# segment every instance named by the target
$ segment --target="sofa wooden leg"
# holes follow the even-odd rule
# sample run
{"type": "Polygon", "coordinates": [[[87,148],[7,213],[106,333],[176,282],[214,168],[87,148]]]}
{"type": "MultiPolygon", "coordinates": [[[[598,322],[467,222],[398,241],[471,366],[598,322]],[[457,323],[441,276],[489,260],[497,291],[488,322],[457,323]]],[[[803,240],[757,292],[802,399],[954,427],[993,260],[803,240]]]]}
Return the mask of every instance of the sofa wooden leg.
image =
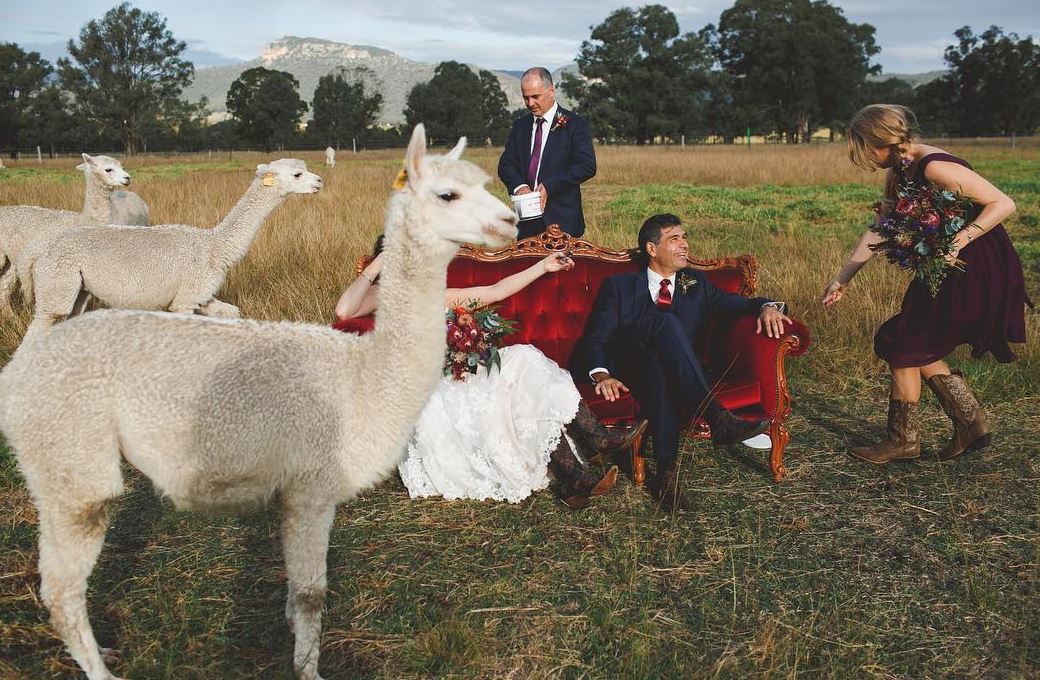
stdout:
{"type": "Polygon", "coordinates": [[[770,431],[770,435],[772,443],[770,455],[770,465],[775,482],[780,482],[786,474],[786,470],[783,463],[783,457],[784,451],[789,439],[789,433],[783,420],[774,420],[771,425],[770,431]]]}
{"type": "Polygon", "coordinates": [[[636,487],[643,487],[645,484],[645,459],[642,453],[642,448],[644,435],[640,435],[632,444],[631,465],[633,480],[636,487]]]}

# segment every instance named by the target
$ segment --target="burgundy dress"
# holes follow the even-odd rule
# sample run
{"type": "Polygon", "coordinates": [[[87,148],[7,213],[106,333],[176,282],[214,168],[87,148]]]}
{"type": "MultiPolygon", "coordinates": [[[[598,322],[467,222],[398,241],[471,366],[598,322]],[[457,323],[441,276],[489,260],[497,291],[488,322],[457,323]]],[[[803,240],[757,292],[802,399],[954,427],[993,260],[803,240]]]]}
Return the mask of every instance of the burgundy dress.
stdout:
{"type": "MultiPolygon", "coordinates": [[[[960,251],[959,258],[965,262],[963,272],[950,271],[934,299],[926,286],[915,277],[906,291],[900,312],[882,325],[874,337],[874,352],[894,368],[920,367],[941,360],[962,343],[970,343],[972,357],[979,358],[990,351],[999,362],[1009,362],[1017,359],[1008,342],[1024,343],[1026,339],[1024,310],[1026,301],[1023,272],[1020,260],[1004,227],[999,224],[981,236],[976,238],[960,251]]],[[[925,182],[924,169],[931,161],[948,161],[971,167],[966,161],[945,153],[931,153],[920,159],[912,180],[919,185],[925,182]]]]}

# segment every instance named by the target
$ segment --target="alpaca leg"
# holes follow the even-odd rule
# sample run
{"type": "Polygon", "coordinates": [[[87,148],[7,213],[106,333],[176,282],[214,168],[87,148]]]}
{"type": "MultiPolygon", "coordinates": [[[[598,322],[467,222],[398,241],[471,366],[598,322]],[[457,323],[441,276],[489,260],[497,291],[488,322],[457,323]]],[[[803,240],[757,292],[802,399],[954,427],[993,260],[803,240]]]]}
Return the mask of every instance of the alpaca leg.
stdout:
{"type": "Polygon", "coordinates": [[[241,313],[238,307],[213,298],[198,310],[200,314],[211,317],[234,318],[241,318],[241,313]]]}
{"type": "Polygon", "coordinates": [[[99,557],[108,523],[107,501],[98,501],[71,507],[65,506],[40,511],[39,566],[41,581],[41,597],[51,613],[51,623],[65,644],[69,652],[90,680],[114,680],[113,676],[106,667],[89,622],[86,604],[87,580],[99,557]]]}
{"type": "Polygon", "coordinates": [[[334,506],[330,504],[319,505],[306,499],[288,498],[284,503],[282,527],[284,554],[288,584],[286,615],[295,638],[294,655],[294,668],[300,680],[321,680],[318,670],[321,630],[321,619],[326,589],[326,561],[329,537],[334,515],[334,506]]]}
{"type": "Polygon", "coordinates": [[[69,317],[73,312],[82,289],[82,278],[78,271],[69,272],[65,271],[41,271],[37,269],[35,273],[36,310],[30,328],[50,326],[69,317]]]}
{"type": "Polygon", "coordinates": [[[91,294],[84,289],[81,289],[74,303],[73,308],[69,315],[69,318],[80,315],[85,311],[91,299],[91,294]]]}
{"type": "Polygon", "coordinates": [[[0,255],[0,288],[0,312],[7,314],[13,314],[13,308],[11,304],[11,297],[17,278],[13,261],[6,257],[6,255],[0,255]]]}

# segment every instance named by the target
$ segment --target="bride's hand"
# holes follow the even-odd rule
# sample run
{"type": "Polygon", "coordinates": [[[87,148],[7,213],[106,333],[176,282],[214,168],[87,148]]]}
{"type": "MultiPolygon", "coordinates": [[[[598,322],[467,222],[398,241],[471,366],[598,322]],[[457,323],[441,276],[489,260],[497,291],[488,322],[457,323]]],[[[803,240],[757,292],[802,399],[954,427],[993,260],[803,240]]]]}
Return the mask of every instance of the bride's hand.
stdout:
{"type": "Polygon", "coordinates": [[[574,262],[565,252],[556,252],[543,259],[543,265],[546,273],[570,270],[574,267],[574,262]]]}
{"type": "Polygon", "coordinates": [[[829,307],[843,297],[846,286],[835,280],[830,282],[830,283],[825,290],[821,301],[824,306],[829,307]]]}

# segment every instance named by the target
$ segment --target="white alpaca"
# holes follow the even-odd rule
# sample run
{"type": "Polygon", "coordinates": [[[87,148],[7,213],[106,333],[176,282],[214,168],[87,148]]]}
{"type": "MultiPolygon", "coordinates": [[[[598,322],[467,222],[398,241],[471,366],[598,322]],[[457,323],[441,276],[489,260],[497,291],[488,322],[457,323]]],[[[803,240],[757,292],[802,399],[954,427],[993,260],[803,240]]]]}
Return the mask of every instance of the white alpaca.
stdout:
{"type": "Polygon", "coordinates": [[[51,209],[35,206],[0,206],[0,311],[11,312],[10,297],[17,279],[22,281],[24,294],[27,298],[32,292],[25,279],[32,268],[31,256],[22,253],[40,250],[26,247],[33,243],[45,243],[61,232],[77,226],[106,224],[114,222],[112,211],[112,194],[114,189],[130,184],[130,176],[116,159],[106,156],[92,156],[82,153],[83,163],[76,167],[84,173],[86,184],[83,210],[79,212],[51,209]]]}
{"type": "Polygon", "coordinates": [[[335,151],[333,147],[329,146],[325,150],[325,162],[326,166],[331,167],[335,167],[335,151]]]}
{"type": "Polygon", "coordinates": [[[89,625],[86,604],[87,579],[99,555],[108,522],[108,504],[125,491],[120,468],[122,460],[142,471],[177,508],[238,509],[277,500],[283,511],[282,528],[288,590],[286,617],[295,636],[294,669],[304,680],[317,680],[321,618],[326,588],[326,555],[335,506],[384,479],[397,465],[421,409],[439,379],[445,350],[444,303],[447,266],[461,242],[501,247],[517,236],[515,215],[484,188],[490,177],[474,165],[460,160],[464,139],[445,157],[426,157],[424,128],[417,125],[406,155],[407,184],[389,200],[379,316],[373,333],[360,337],[317,326],[154,313],[105,310],[75,318],[26,339],[0,375],[0,426],[15,454],[39,514],[41,594],[56,630],[90,680],[111,679],[89,625]]]}
{"type": "Polygon", "coordinates": [[[114,191],[112,195],[112,214],[109,223],[114,224],[138,226],[148,226],[150,222],[150,215],[148,206],[138,194],[130,191],[114,191]]]}
{"type": "Polygon", "coordinates": [[[31,277],[36,299],[36,311],[30,330],[35,330],[82,312],[91,296],[114,308],[199,313],[214,316],[239,316],[238,307],[214,299],[229,269],[244,256],[266,218],[292,193],[315,193],[322,185],[321,177],[307,171],[303,160],[281,159],[257,166],[256,177],[246,192],[221,223],[210,229],[178,225],[139,227],[108,225],[68,230],[47,243],[43,253],[36,255],[31,277]]]}

